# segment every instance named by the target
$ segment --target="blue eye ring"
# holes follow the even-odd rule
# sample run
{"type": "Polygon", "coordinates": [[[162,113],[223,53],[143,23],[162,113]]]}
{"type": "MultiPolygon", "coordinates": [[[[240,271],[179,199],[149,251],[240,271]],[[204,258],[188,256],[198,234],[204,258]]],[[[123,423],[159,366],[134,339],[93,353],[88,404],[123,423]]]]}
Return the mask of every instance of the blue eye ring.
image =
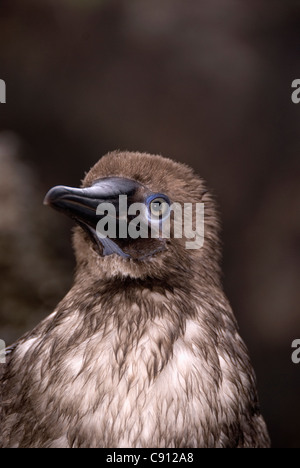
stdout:
{"type": "Polygon", "coordinates": [[[162,220],[168,217],[170,213],[170,204],[171,204],[169,199],[166,195],[158,193],[149,196],[146,200],[148,211],[150,218],[152,218],[162,220]]]}

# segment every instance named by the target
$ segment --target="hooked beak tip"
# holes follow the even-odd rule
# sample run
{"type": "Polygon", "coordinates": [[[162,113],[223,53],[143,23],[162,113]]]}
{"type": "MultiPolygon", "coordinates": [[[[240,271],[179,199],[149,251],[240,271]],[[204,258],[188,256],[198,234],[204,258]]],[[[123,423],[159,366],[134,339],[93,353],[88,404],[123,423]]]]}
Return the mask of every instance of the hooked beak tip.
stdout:
{"type": "Polygon", "coordinates": [[[48,197],[48,194],[47,194],[43,201],[43,205],[46,206],[50,206],[50,201],[48,197]]]}
{"type": "Polygon", "coordinates": [[[46,206],[54,207],[56,203],[57,202],[70,191],[70,188],[63,186],[58,186],[51,188],[46,195],[44,199],[43,204],[46,206]]]}

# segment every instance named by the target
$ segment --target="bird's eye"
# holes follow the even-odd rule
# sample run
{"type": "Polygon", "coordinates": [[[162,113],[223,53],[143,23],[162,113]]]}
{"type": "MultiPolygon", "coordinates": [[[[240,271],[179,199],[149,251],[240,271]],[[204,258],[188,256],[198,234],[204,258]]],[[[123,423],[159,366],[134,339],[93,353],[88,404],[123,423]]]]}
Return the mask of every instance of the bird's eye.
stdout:
{"type": "Polygon", "coordinates": [[[150,201],[149,206],[149,211],[152,217],[162,219],[169,215],[170,210],[170,206],[169,202],[166,198],[160,197],[155,197],[150,201]]]}

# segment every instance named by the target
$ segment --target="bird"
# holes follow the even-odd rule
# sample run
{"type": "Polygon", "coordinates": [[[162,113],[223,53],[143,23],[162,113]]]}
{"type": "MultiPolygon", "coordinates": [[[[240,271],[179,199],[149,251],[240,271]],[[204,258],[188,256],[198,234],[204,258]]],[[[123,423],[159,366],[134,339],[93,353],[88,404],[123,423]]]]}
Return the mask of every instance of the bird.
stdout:
{"type": "Polygon", "coordinates": [[[76,263],[73,286],[51,315],[6,349],[6,363],[0,366],[0,412],[1,422],[0,447],[33,448],[270,448],[270,440],[267,427],[259,406],[256,379],[247,348],[239,333],[237,322],[222,286],[220,224],[217,204],[206,184],[189,166],[161,156],[123,151],[115,151],[103,156],[86,175],[80,187],[56,186],[46,194],[45,204],[65,214],[75,222],[73,241],[76,263]],[[188,236],[163,236],[159,228],[156,236],[133,237],[121,235],[120,196],[126,197],[127,203],[141,205],[140,219],[144,217],[146,227],[153,218],[162,226],[162,220],[169,218],[170,225],[174,225],[175,217],[170,208],[174,203],[184,208],[187,204],[204,205],[204,238],[200,248],[187,248],[188,236]],[[115,207],[116,236],[99,232],[98,223],[102,218],[97,208],[103,203],[115,207]],[[157,215],[151,218],[149,211],[157,215]]]}

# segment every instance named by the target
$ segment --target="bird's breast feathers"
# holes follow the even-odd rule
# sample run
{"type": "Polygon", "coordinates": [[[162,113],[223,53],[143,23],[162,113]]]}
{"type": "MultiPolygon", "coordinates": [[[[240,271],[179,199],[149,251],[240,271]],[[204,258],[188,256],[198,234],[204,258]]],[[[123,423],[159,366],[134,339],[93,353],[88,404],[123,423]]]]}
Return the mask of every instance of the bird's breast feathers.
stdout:
{"type": "MultiPolygon", "coordinates": [[[[230,418],[230,404],[238,398],[238,388],[223,373],[221,369],[232,365],[221,358],[213,347],[199,346],[207,340],[207,333],[197,321],[190,319],[182,323],[182,333],[176,336],[177,325],[165,317],[156,317],[142,325],[133,321],[129,327],[117,328],[113,316],[96,334],[73,346],[65,341],[66,326],[69,330],[76,329],[81,320],[79,314],[74,313],[60,321],[51,336],[52,348],[44,336],[35,336],[20,344],[15,352],[15,361],[27,368],[24,378],[30,385],[30,395],[35,401],[36,410],[40,412],[41,418],[52,408],[65,416],[64,420],[60,418],[61,436],[54,442],[55,446],[71,444],[66,438],[70,425],[85,439],[93,446],[119,446],[123,447],[142,446],[197,446],[208,443],[206,425],[217,428],[221,424],[226,407],[226,417],[230,418]]],[[[133,318],[137,314],[136,305],[131,312],[133,318]]],[[[50,319],[55,319],[54,313],[50,319]]]]}

